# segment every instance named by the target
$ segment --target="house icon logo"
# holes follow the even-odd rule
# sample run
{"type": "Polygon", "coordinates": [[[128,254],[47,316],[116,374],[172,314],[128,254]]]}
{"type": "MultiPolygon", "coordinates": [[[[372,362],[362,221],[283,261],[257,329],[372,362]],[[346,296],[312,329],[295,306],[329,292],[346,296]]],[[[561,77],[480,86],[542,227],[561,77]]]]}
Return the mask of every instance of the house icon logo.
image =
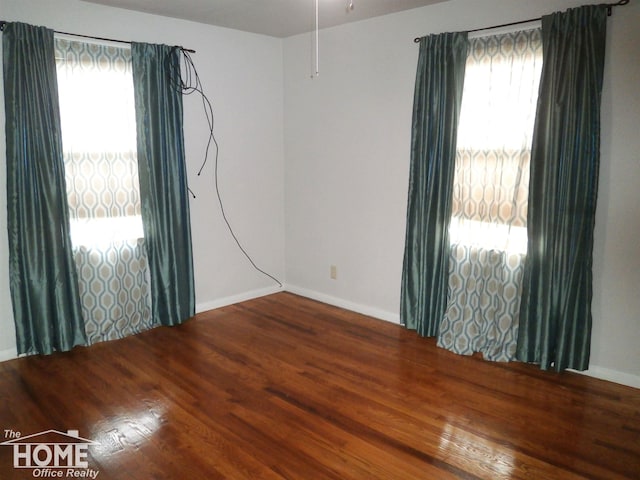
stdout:
{"type": "MultiPolygon", "coordinates": [[[[11,440],[0,443],[0,446],[11,446],[13,450],[13,467],[17,469],[33,469],[34,477],[45,476],[51,476],[62,477],[66,468],[66,476],[79,476],[73,472],[77,469],[88,469],[88,449],[90,445],[99,445],[99,443],[79,436],[79,430],[69,430],[65,433],[55,430],[49,430],[22,437],[19,432],[12,432],[11,440]]],[[[97,470],[85,471],[86,477],[95,478],[98,472],[97,470]],[[91,474],[95,472],[95,476],[91,474]]],[[[8,436],[5,430],[5,438],[8,436]]]]}

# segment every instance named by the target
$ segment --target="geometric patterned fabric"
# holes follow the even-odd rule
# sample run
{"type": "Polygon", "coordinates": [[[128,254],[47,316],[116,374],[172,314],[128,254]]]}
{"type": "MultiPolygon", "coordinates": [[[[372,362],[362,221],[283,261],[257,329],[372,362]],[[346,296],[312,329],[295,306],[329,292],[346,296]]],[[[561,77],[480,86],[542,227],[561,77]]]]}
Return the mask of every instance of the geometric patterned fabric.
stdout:
{"type": "Polygon", "coordinates": [[[152,328],[148,262],[142,226],[138,174],[134,99],[130,49],[56,38],[55,44],[67,192],[70,214],[72,240],[84,320],[89,343],[120,338],[152,328]]]}
{"type": "Polygon", "coordinates": [[[91,343],[122,338],[153,327],[151,319],[151,301],[149,293],[149,273],[144,238],[132,240],[115,241],[102,245],[87,246],[81,245],[74,248],[74,254],[78,275],[79,287],[87,337],[91,343]]]}
{"type": "Polygon", "coordinates": [[[438,345],[460,354],[469,355],[480,351],[487,360],[508,361],[515,359],[522,280],[527,242],[526,226],[531,142],[542,62],[541,29],[534,30],[470,39],[458,135],[450,230],[449,284],[446,311],[439,328],[438,345]]]}
{"type": "Polygon", "coordinates": [[[447,309],[441,322],[437,345],[459,354],[471,355],[475,352],[482,352],[485,359],[495,361],[510,361],[515,359],[517,343],[517,332],[522,280],[525,256],[520,253],[511,253],[459,244],[454,244],[450,254],[450,271],[447,309]]]}

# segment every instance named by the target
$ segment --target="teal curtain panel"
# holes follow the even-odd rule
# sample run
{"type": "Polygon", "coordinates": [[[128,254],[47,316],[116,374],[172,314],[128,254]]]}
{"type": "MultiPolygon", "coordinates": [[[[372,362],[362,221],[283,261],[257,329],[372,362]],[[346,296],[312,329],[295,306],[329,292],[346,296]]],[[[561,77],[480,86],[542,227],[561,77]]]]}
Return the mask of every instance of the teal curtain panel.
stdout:
{"type": "Polygon", "coordinates": [[[132,43],[132,58],[137,129],[137,146],[142,216],[148,256],[151,285],[152,315],[154,323],[165,325],[179,324],[195,314],[195,301],[188,192],[184,150],[182,93],[170,73],[180,71],[180,49],[161,45],[132,43]]]}
{"type": "Polygon", "coordinates": [[[542,29],[544,62],[533,138],[528,209],[528,250],[524,275],[517,349],[518,360],[540,364],[541,368],[559,371],[569,368],[583,370],[588,368],[591,336],[592,264],[593,233],[598,181],[600,137],[600,106],[605,52],[606,6],[586,6],[542,17],[542,29]]]}
{"type": "Polygon", "coordinates": [[[77,278],[73,258],[64,171],[53,31],[45,28],[18,23],[7,23],[3,35],[3,62],[6,126],[7,170],[7,210],[10,257],[9,261],[10,285],[19,354],[47,354],[57,351],[65,351],[86,343],[86,339],[79,298],[77,278]]]}
{"type": "Polygon", "coordinates": [[[463,87],[468,44],[466,32],[432,35],[421,38],[414,96],[410,168],[405,245],[402,276],[400,318],[401,324],[425,336],[435,336],[446,307],[448,278],[449,240],[449,222],[451,217],[453,180],[455,165],[457,130],[463,87]]]}

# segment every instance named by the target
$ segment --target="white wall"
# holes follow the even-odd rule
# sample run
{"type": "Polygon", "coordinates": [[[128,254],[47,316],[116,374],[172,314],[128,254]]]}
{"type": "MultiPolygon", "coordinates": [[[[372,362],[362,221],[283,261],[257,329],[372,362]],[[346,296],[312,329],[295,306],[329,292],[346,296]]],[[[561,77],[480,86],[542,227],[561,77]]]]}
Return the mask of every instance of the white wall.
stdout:
{"type": "Polygon", "coordinates": [[[625,382],[640,388],[640,251],[638,244],[640,233],[640,43],[640,0],[632,0],[629,5],[616,10],[608,23],[607,52],[604,87],[602,101],[602,131],[600,183],[595,233],[594,260],[594,292],[593,307],[594,325],[592,339],[592,373],[608,375],[608,369],[637,376],[625,382]]]}
{"type": "MultiPolygon", "coordinates": [[[[295,36],[284,41],[286,239],[287,289],[397,322],[404,241],[413,91],[418,49],[412,38],[426,34],[477,28],[527,19],[593,1],[528,0],[454,0],[444,3],[320,31],[320,77],[310,80],[310,35],[295,36]],[[330,265],[337,265],[337,280],[329,279],[330,265]]],[[[592,374],[640,386],[640,258],[636,247],[640,233],[640,136],[637,129],[640,122],[640,51],[640,2],[633,0],[632,4],[615,10],[608,23],[609,28],[602,119],[602,164],[594,257],[594,324],[592,346],[592,374]]]]}
{"type": "MultiPolygon", "coordinates": [[[[215,113],[215,128],[220,147],[220,185],[228,216],[238,236],[259,266],[282,279],[284,275],[284,234],[282,40],[274,38],[96,5],[75,0],[0,0],[0,19],[26,22],[63,31],[154,43],[177,44],[197,50],[193,56],[206,92],[212,101],[215,113]]],[[[200,310],[278,289],[274,283],[253,270],[234,244],[223,224],[213,189],[213,154],[207,169],[200,178],[195,175],[202,161],[207,138],[206,121],[199,98],[194,95],[185,98],[185,116],[184,121],[187,163],[191,188],[198,197],[190,202],[195,268],[196,300],[200,310]]],[[[4,104],[0,104],[0,230],[0,360],[15,356],[15,339],[8,283],[8,252],[6,230],[6,172],[4,120],[4,104]]]]}

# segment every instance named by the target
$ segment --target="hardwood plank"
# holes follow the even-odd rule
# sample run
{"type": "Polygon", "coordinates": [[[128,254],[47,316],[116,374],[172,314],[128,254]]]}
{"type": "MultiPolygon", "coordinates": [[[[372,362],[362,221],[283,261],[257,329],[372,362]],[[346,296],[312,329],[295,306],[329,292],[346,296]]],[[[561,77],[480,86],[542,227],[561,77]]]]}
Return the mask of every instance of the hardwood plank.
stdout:
{"type": "MultiPolygon", "coordinates": [[[[89,448],[88,466],[99,472],[99,479],[418,479],[585,479],[640,479],[640,391],[572,373],[554,374],[529,365],[488,363],[477,357],[461,357],[436,347],[433,339],[424,339],[401,327],[284,292],[200,314],[179,327],[155,329],[129,338],[44,357],[29,357],[0,363],[0,432],[18,431],[25,435],[47,430],[78,430],[81,436],[101,443],[89,448]]],[[[0,445],[0,479],[35,478],[34,471],[13,468],[12,447],[0,445]]]]}

